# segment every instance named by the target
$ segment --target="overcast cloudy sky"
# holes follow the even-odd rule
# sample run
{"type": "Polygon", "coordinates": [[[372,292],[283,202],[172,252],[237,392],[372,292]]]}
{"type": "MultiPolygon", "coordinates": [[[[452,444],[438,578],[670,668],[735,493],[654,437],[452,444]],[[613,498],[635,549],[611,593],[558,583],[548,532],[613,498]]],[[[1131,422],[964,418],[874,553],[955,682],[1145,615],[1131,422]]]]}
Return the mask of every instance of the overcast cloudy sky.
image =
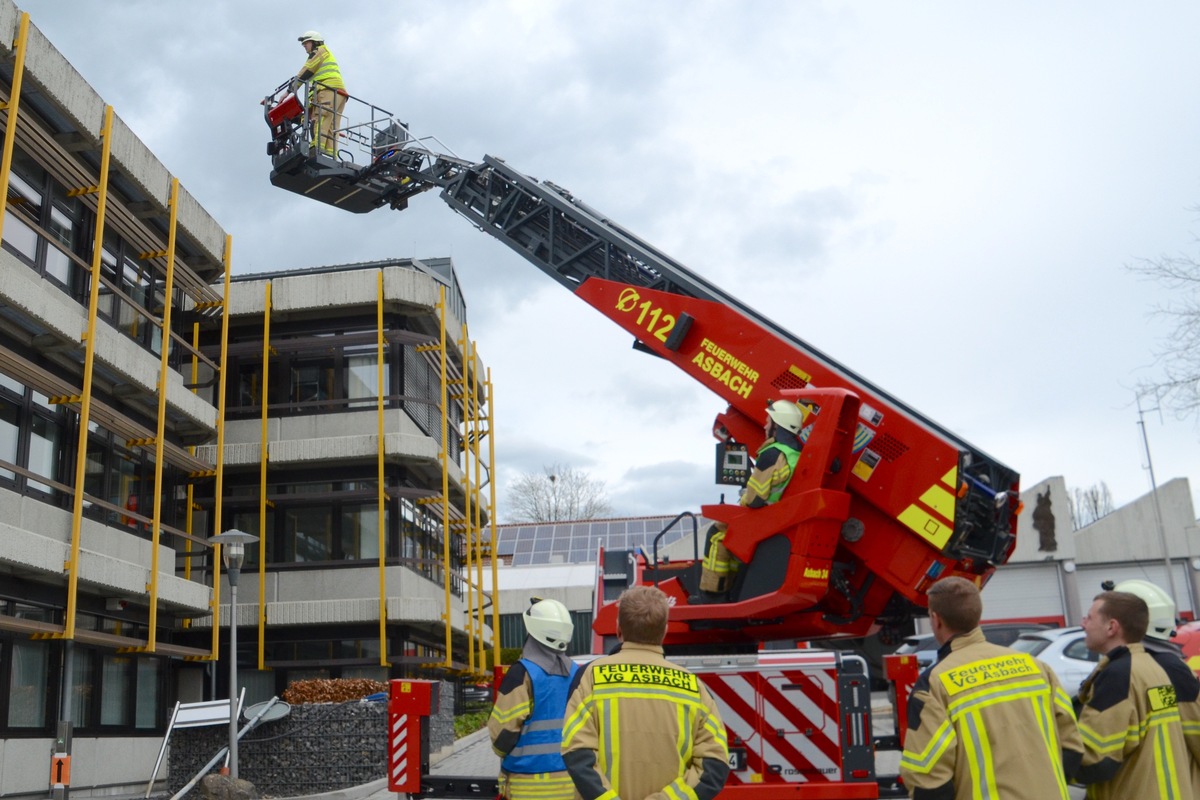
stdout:
{"type": "MultiPolygon", "coordinates": [[[[1152,313],[1171,293],[1127,271],[1139,259],[1200,252],[1200,5],[1193,2],[868,2],[464,0],[334,3],[322,2],[17,0],[41,30],[233,237],[235,272],[258,272],[406,256],[453,256],[467,297],[470,331],[494,377],[500,492],[514,473],[565,461],[606,481],[615,511],[632,515],[672,512],[716,500],[710,428],[723,403],[668,365],[631,351],[628,336],[499,243],[469,226],[430,192],[405,211],[354,216],[271,187],[260,100],[303,62],[296,36],[312,27],[324,33],[353,94],[391,111],[420,135],[435,134],[462,157],[500,156],[526,174],[553,181],[839,361],[1021,472],[1025,486],[1058,474],[1073,488],[1105,481],[1120,505],[1150,490],[1132,386],[1155,373],[1152,352],[1168,326],[1152,313]]],[[[1200,496],[1197,424],[1150,413],[1145,420],[1158,481],[1187,476],[1200,496]]]]}

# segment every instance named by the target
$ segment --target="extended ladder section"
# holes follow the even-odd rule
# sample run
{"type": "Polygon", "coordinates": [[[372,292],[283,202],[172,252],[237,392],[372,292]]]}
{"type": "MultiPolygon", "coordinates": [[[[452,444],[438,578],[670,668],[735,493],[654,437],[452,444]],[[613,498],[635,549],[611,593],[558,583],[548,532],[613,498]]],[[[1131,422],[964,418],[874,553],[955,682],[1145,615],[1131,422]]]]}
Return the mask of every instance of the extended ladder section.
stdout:
{"type": "MultiPolygon", "coordinates": [[[[765,405],[784,396],[808,406],[815,413],[803,434],[806,446],[782,501],[764,510],[706,505],[704,515],[727,524],[726,545],[746,565],[726,603],[694,605],[696,568],[668,576],[657,564],[632,563],[628,581],[654,581],[676,597],[672,635],[680,643],[860,635],[879,625],[898,624],[925,602],[925,588],[940,576],[958,574],[984,581],[1014,549],[1020,478],[1016,472],[892,396],[551,183],[526,176],[492,155],[475,164],[448,153],[434,138],[413,139],[406,126],[371,105],[348,103],[341,137],[346,146],[334,159],[312,148],[303,104],[281,88],[266,100],[274,185],[359,213],[380,207],[403,209],[411,197],[436,186],[451,207],[627,330],[638,347],[673,363],[729,403],[713,427],[718,439],[743,445],[752,452],[761,444],[765,405]]],[[[596,626],[610,624],[601,608],[596,626]]]]}

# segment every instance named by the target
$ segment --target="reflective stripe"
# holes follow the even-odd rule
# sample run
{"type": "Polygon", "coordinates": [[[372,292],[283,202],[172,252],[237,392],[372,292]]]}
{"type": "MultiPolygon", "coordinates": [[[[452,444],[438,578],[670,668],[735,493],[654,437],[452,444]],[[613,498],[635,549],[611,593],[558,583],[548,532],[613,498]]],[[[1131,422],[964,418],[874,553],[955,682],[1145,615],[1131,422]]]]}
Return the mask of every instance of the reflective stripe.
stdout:
{"type": "Polygon", "coordinates": [[[509,800],[572,800],[575,795],[574,785],[568,772],[557,772],[526,774],[514,773],[501,773],[502,796],[509,800]]]}
{"type": "Polygon", "coordinates": [[[515,719],[523,718],[529,715],[530,709],[530,701],[525,701],[508,709],[502,710],[498,705],[494,705],[491,714],[491,719],[503,724],[515,719]]]}
{"type": "Polygon", "coordinates": [[[945,751],[955,740],[957,735],[949,719],[941,723],[923,750],[919,753],[915,753],[906,748],[902,755],[901,764],[913,772],[928,774],[945,751]]]}
{"type": "Polygon", "coordinates": [[[676,800],[698,800],[698,796],[692,787],[681,777],[669,784],[662,790],[667,796],[676,800]]]}
{"type": "Polygon", "coordinates": [[[972,797],[976,800],[993,800],[992,788],[995,780],[992,768],[990,747],[977,711],[965,714],[962,721],[965,731],[964,748],[972,778],[972,797]]]}
{"type": "Polygon", "coordinates": [[[545,730],[556,730],[561,729],[563,722],[562,718],[556,719],[548,719],[532,721],[525,726],[524,730],[530,732],[545,730]]]}
{"type": "Polygon", "coordinates": [[[561,752],[561,743],[542,743],[514,747],[509,753],[510,756],[522,756],[552,754],[556,754],[561,752]]]}

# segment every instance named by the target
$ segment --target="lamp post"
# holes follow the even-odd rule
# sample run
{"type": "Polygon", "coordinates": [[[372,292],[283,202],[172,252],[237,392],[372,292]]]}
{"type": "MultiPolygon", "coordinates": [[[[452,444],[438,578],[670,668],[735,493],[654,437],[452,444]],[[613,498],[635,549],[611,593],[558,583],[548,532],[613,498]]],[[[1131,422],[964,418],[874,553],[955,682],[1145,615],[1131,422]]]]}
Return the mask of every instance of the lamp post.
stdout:
{"type": "Polygon", "coordinates": [[[234,529],[209,537],[208,542],[221,545],[222,559],[226,568],[228,581],[230,588],[230,631],[229,676],[230,680],[229,767],[230,778],[236,780],[238,776],[238,762],[237,739],[238,715],[236,706],[237,690],[237,619],[236,614],[238,581],[244,558],[246,545],[258,541],[259,537],[234,529]]]}
{"type": "MultiPolygon", "coordinates": [[[[1168,546],[1154,472],[1143,415],[1144,411],[1161,411],[1161,407],[1157,404],[1154,408],[1142,409],[1141,400],[1145,392],[1135,395],[1139,419],[1138,424],[1141,431],[1152,489],[1152,495],[1160,543],[1162,548],[1167,580],[1172,602],[1178,604],[1179,600],[1176,590],[1171,557],[1168,546]]],[[[1156,402],[1159,394],[1154,391],[1156,402]]]]}

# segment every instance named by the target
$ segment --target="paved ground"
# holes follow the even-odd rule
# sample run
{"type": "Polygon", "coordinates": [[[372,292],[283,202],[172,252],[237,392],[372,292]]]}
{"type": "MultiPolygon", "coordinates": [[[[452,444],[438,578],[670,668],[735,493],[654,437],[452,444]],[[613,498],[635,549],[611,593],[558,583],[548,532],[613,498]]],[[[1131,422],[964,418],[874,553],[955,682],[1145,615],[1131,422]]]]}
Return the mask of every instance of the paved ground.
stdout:
{"type": "MultiPolygon", "coordinates": [[[[494,778],[499,772],[499,759],[492,751],[487,731],[484,729],[457,741],[450,752],[444,752],[432,758],[431,771],[435,776],[474,776],[484,778],[494,778]]],[[[358,787],[294,800],[398,800],[399,796],[389,792],[385,779],[358,787]]],[[[887,701],[886,693],[874,693],[872,715],[875,735],[891,735],[891,708],[887,701]]],[[[899,753],[894,751],[879,752],[876,761],[877,774],[894,774],[898,771],[899,753]]],[[[1071,787],[1071,800],[1082,800],[1085,795],[1083,788],[1071,787]]]]}

